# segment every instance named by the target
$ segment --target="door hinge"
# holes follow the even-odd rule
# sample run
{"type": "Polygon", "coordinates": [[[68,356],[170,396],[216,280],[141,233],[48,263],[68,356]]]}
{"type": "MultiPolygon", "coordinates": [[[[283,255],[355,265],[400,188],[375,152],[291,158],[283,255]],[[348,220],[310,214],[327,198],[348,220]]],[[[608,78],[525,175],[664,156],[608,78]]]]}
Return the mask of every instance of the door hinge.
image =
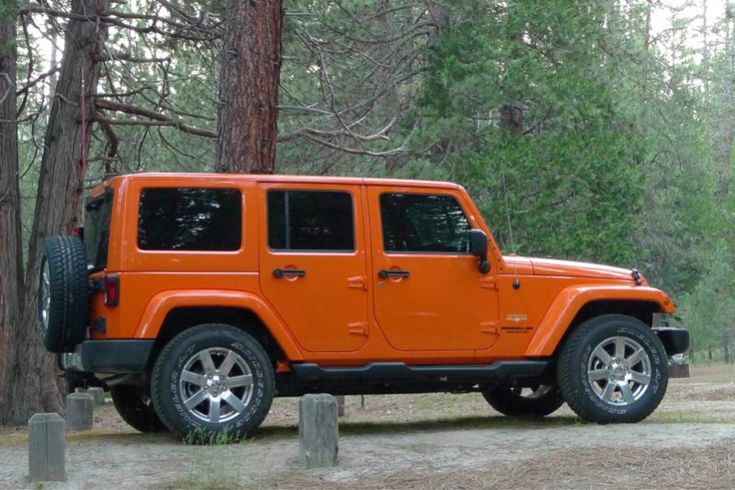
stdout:
{"type": "Polygon", "coordinates": [[[348,332],[353,335],[359,335],[368,336],[368,322],[354,322],[348,324],[348,332]]]}
{"type": "Polygon", "coordinates": [[[356,289],[365,290],[367,289],[366,284],[366,280],[365,276],[353,276],[347,278],[348,287],[356,289]]]}
{"type": "Polygon", "coordinates": [[[483,288],[488,289],[497,290],[497,286],[496,279],[494,276],[487,276],[489,277],[484,277],[480,279],[480,286],[483,288]]]}
{"type": "Polygon", "coordinates": [[[481,322],[480,325],[481,332],[485,334],[497,334],[497,332],[498,322],[494,321],[487,321],[485,322],[481,322]]]}

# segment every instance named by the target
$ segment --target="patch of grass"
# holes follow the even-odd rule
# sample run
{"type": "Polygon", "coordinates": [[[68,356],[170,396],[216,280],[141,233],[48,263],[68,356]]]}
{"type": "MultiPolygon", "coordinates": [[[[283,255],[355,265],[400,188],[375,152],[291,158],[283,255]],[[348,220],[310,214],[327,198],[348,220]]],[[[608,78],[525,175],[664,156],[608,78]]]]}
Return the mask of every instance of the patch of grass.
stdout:
{"type": "Polygon", "coordinates": [[[13,446],[21,444],[27,441],[27,434],[24,430],[23,432],[8,433],[4,434],[0,434],[0,446],[13,446]]]}
{"type": "Polygon", "coordinates": [[[191,445],[208,445],[213,446],[234,444],[239,442],[243,439],[241,436],[237,436],[231,433],[226,429],[220,432],[209,431],[198,428],[193,431],[189,432],[183,439],[184,444],[191,445]]]}
{"type": "Polygon", "coordinates": [[[123,443],[127,444],[131,443],[140,444],[158,444],[165,443],[168,439],[173,445],[177,441],[167,433],[154,434],[150,434],[134,432],[124,432],[126,433],[115,432],[105,429],[93,429],[88,431],[74,432],[66,432],[66,441],[74,441],[78,442],[91,441],[99,439],[113,443],[123,443]]]}
{"type": "Polygon", "coordinates": [[[679,411],[657,411],[647,420],[653,423],[675,424],[677,423],[700,424],[735,424],[735,415],[719,416],[701,412],[679,411]]]}
{"type": "Polygon", "coordinates": [[[580,424],[580,419],[572,416],[565,416],[549,417],[540,419],[532,418],[496,416],[481,417],[472,416],[468,417],[438,418],[408,422],[389,422],[385,421],[373,422],[352,422],[339,424],[340,434],[350,435],[407,433],[416,431],[431,432],[451,430],[490,429],[509,428],[552,428],[580,424]]]}
{"type": "Polygon", "coordinates": [[[166,484],[163,488],[177,489],[182,488],[202,490],[217,489],[238,489],[243,487],[243,477],[241,473],[245,467],[237,451],[228,446],[237,443],[237,439],[226,433],[219,433],[215,434],[202,432],[188,435],[183,442],[192,445],[201,445],[205,444],[209,447],[193,450],[194,458],[187,474],[173,481],[166,484]]]}
{"type": "Polygon", "coordinates": [[[192,473],[186,477],[180,478],[166,484],[161,488],[174,490],[183,488],[197,490],[232,490],[242,488],[241,484],[237,479],[230,477],[224,477],[220,475],[214,475],[203,473],[192,473]]]}

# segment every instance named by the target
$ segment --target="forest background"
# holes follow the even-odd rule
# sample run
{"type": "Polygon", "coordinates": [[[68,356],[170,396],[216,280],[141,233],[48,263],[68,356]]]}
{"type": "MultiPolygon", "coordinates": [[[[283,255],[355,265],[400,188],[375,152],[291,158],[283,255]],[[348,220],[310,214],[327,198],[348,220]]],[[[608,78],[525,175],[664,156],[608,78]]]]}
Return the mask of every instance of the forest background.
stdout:
{"type": "Polygon", "coordinates": [[[35,411],[52,411],[61,405],[61,385],[54,379],[54,358],[43,351],[34,333],[39,250],[46,236],[68,232],[80,222],[83,193],[108,174],[148,171],[227,171],[413,178],[451,180],[464,185],[475,199],[504,252],[581,260],[639,268],[653,285],[670,292],[680,307],[674,321],[692,332],[691,359],[735,361],[735,188],[732,184],[735,132],[735,9],[724,0],[562,0],[497,2],[486,0],[262,0],[2,0],[0,12],[0,423],[22,423],[35,411]]]}

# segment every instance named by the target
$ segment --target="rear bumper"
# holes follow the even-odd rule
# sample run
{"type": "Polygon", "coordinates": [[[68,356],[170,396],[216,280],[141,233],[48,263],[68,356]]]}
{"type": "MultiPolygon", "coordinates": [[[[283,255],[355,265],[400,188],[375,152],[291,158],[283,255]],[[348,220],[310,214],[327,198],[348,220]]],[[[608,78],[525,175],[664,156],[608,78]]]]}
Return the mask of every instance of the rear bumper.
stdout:
{"type": "Polygon", "coordinates": [[[663,344],[669,357],[676,354],[681,354],[688,350],[689,346],[689,333],[686,329],[669,327],[660,327],[652,329],[657,335],[663,344]]]}
{"type": "Polygon", "coordinates": [[[147,365],[155,340],[105,340],[101,341],[87,340],[77,345],[74,352],[60,354],[60,362],[63,369],[73,371],[91,373],[136,374],[143,373],[147,365]]]}

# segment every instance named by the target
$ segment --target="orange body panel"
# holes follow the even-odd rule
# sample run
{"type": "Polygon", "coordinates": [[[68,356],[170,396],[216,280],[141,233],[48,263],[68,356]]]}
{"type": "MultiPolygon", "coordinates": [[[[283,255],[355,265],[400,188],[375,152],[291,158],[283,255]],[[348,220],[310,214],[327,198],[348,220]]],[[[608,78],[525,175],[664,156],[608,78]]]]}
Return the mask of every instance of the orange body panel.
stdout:
{"type": "Polygon", "coordinates": [[[641,301],[655,304],[657,312],[670,313],[676,309],[668,295],[646,284],[636,285],[629,270],[586,264],[517,257],[503,257],[472,200],[462,188],[452,183],[348,178],[203,174],[140,174],[114,178],[92,190],[93,197],[109,186],[114,190],[107,268],[92,275],[92,280],[114,273],[120,278],[120,304],[106,307],[102,293],[92,294],[91,321],[105,317],[106,331],[91,331],[92,339],[155,339],[167,315],[177,307],[239,307],[256,315],[271,333],[290,362],[314,362],[324,365],[359,365],[381,361],[400,361],[412,364],[485,363],[501,359],[551,356],[578,312],[586,304],[599,300],[641,301]],[[147,187],[214,187],[239,189],[243,198],[242,244],[239,250],[228,252],[143,251],[138,248],[137,233],[139,193],[147,187]],[[379,196],[385,192],[449,195],[457,200],[471,226],[489,234],[488,257],[491,267],[487,275],[478,272],[476,256],[464,253],[389,253],[384,251],[379,196]],[[350,194],[354,211],[355,249],[350,252],[273,251],[267,246],[267,190],[336,190],[350,194]],[[409,278],[382,278],[377,274],[381,269],[410,271],[409,278]],[[274,269],[297,269],[306,271],[302,277],[273,277],[274,269]]]}

